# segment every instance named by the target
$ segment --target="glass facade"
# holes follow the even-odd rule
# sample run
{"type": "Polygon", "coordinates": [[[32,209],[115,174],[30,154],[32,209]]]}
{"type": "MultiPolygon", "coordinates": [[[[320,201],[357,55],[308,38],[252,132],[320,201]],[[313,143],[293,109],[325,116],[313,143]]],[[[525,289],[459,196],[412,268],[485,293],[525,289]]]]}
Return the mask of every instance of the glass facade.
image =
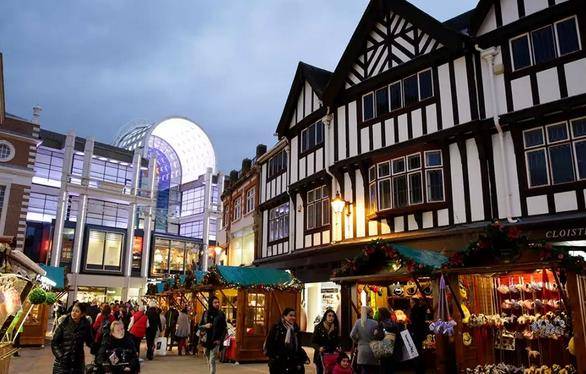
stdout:
{"type": "Polygon", "coordinates": [[[178,274],[183,273],[188,270],[196,270],[199,257],[200,246],[196,243],[183,240],[170,239],[159,237],[155,237],[154,244],[154,249],[152,258],[150,271],[151,275],[178,274]]]}
{"type": "Polygon", "coordinates": [[[93,199],[88,199],[87,216],[87,223],[102,226],[120,228],[126,228],[128,223],[128,205],[121,204],[93,199]]]}
{"type": "Polygon", "coordinates": [[[102,231],[97,229],[88,229],[87,234],[88,238],[85,262],[85,270],[97,271],[122,272],[122,262],[125,235],[123,233],[102,231]]]}

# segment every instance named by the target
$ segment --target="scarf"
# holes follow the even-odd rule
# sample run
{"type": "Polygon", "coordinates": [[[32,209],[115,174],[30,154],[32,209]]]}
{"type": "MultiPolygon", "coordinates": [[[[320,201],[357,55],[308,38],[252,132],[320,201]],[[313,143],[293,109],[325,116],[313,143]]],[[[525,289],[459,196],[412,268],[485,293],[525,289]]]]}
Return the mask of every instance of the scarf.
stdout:
{"type": "Polygon", "coordinates": [[[335,328],[335,324],[333,323],[334,322],[330,323],[326,320],[324,320],[323,323],[323,325],[325,329],[328,334],[328,335],[332,333],[333,332],[335,328]]]}
{"type": "Polygon", "coordinates": [[[282,319],[282,323],[283,325],[287,330],[285,338],[285,343],[287,346],[291,346],[296,345],[296,337],[294,331],[294,324],[289,323],[289,322],[284,319],[282,319]]]}

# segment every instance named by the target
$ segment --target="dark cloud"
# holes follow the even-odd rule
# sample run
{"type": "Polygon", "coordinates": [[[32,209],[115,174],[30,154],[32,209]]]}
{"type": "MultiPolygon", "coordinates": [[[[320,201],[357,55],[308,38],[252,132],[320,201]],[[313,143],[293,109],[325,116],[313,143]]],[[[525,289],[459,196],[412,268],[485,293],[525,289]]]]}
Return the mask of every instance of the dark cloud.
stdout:
{"type": "MultiPolygon", "coordinates": [[[[238,167],[241,159],[252,154],[257,143],[272,144],[274,131],[298,61],[302,60],[330,70],[334,69],[367,4],[367,0],[265,0],[179,1],[67,0],[57,1],[1,0],[0,5],[0,50],[4,56],[7,111],[29,118],[32,105],[40,104],[44,109],[42,119],[44,128],[62,132],[74,129],[81,136],[95,136],[100,141],[110,143],[121,126],[138,118],[155,121],[171,115],[186,116],[199,123],[210,135],[218,154],[219,167],[225,170],[238,167]]],[[[474,7],[475,0],[450,0],[450,4],[433,0],[419,0],[412,2],[442,21],[474,7]]]]}

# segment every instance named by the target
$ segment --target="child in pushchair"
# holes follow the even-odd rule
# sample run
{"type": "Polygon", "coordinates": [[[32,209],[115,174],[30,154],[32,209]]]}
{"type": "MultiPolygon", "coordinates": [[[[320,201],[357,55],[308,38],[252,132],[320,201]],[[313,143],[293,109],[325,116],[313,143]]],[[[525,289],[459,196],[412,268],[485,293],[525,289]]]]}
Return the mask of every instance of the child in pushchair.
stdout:
{"type": "Polygon", "coordinates": [[[95,359],[94,373],[131,374],[137,374],[140,370],[140,364],[138,359],[137,350],[133,341],[125,330],[123,324],[118,321],[113,321],[111,327],[110,334],[104,338],[95,359]]]}

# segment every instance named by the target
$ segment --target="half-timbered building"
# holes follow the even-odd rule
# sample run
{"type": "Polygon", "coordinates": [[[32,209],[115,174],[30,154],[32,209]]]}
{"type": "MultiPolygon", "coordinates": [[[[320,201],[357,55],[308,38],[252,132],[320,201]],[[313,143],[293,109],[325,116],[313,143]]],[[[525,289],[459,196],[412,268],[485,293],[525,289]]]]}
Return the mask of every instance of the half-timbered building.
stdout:
{"type": "Polygon", "coordinates": [[[531,239],[577,240],[586,238],[585,218],[586,170],[586,58],[582,43],[586,35],[586,6],[577,0],[481,0],[475,9],[442,23],[404,0],[371,0],[333,74],[300,62],[278,126],[279,144],[265,156],[261,174],[262,242],[256,264],[292,269],[303,282],[328,284],[332,268],[345,258],[359,252],[366,241],[383,237],[420,248],[457,251],[489,223],[499,219],[521,225],[531,239]],[[338,195],[348,203],[342,213],[331,213],[330,202],[338,195]],[[288,222],[282,232],[277,222],[288,222]]]}

